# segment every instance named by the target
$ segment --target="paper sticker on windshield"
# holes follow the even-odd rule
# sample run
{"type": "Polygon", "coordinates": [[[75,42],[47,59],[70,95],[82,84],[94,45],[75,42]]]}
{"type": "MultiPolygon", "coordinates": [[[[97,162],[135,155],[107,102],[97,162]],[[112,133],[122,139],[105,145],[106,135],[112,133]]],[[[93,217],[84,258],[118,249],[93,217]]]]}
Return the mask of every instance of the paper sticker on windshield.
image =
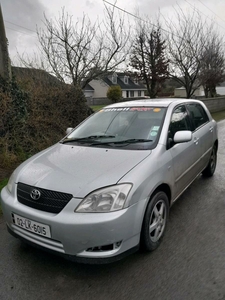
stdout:
{"type": "Polygon", "coordinates": [[[160,112],[162,110],[159,108],[154,108],[154,110],[152,111],[156,112],[160,112]]]}
{"type": "Polygon", "coordinates": [[[156,131],[152,131],[150,134],[150,136],[156,136],[157,134],[157,132],[156,131]]]}
{"type": "Polygon", "coordinates": [[[153,126],[152,131],[158,131],[160,126],[153,126]]]}

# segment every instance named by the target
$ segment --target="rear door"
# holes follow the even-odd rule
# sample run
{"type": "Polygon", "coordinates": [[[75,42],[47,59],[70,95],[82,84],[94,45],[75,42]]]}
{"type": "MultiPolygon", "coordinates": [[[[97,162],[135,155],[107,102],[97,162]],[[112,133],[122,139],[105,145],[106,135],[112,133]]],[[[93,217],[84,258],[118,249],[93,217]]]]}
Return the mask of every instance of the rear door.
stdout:
{"type": "Polygon", "coordinates": [[[197,140],[200,154],[200,172],[205,168],[209,161],[211,152],[212,151],[213,141],[213,130],[214,130],[212,122],[210,121],[208,116],[204,108],[201,104],[197,103],[189,103],[191,104],[187,104],[187,108],[190,114],[190,116],[192,124],[193,129],[192,127],[193,134],[197,140]]]}

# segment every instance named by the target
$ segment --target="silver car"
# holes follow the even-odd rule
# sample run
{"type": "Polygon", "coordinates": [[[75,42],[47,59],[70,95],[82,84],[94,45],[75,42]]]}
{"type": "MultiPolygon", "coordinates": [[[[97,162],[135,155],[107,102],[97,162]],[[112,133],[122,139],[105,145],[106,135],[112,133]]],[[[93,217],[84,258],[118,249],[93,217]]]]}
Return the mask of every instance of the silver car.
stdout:
{"type": "Polygon", "coordinates": [[[148,99],[109,105],[87,119],[74,129],[68,131],[67,136],[58,143],[28,159],[13,172],[6,187],[1,191],[1,205],[8,229],[11,234],[31,244],[81,262],[107,262],[119,259],[141,247],[149,252],[156,249],[161,242],[166,228],[170,207],[199,174],[206,176],[212,176],[215,170],[218,145],[217,126],[204,104],[198,100],[178,99],[161,99],[153,100],[148,99]]]}

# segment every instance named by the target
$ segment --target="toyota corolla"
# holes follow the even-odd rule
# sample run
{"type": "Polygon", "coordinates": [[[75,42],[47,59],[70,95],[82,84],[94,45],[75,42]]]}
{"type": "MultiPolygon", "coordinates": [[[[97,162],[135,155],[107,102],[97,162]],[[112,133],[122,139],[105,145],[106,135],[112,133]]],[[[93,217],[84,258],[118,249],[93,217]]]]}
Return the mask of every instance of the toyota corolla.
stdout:
{"type": "Polygon", "coordinates": [[[56,144],[32,157],[20,165],[12,174],[7,185],[1,192],[1,203],[8,230],[11,234],[31,244],[75,260],[75,261],[92,262],[110,261],[119,259],[141,247],[150,252],[160,245],[166,228],[170,207],[196,178],[200,175],[211,177],[215,171],[218,145],[217,126],[206,107],[201,101],[184,99],[157,99],[157,101],[146,99],[114,104],[107,106],[84,121],[74,129],[68,129],[66,137],[56,144]]]}

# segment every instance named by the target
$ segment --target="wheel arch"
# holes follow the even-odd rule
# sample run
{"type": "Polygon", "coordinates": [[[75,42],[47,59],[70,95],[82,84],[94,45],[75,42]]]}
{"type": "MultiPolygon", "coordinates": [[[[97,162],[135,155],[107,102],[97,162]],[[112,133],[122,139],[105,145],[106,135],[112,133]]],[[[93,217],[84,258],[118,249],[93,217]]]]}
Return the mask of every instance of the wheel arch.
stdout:
{"type": "Polygon", "coordinates": [[[171,189],[169,185],[165,183],[160,184],[156,189],[155,187],[155,189],[151,194],[149,198],[149,201],[147,202],[151,201],[152,197],[158,192],[161,191],[165,193],[167,195],[169,203],[169,207],[171,204],[171,195],[172,197],[171,189]]]}

